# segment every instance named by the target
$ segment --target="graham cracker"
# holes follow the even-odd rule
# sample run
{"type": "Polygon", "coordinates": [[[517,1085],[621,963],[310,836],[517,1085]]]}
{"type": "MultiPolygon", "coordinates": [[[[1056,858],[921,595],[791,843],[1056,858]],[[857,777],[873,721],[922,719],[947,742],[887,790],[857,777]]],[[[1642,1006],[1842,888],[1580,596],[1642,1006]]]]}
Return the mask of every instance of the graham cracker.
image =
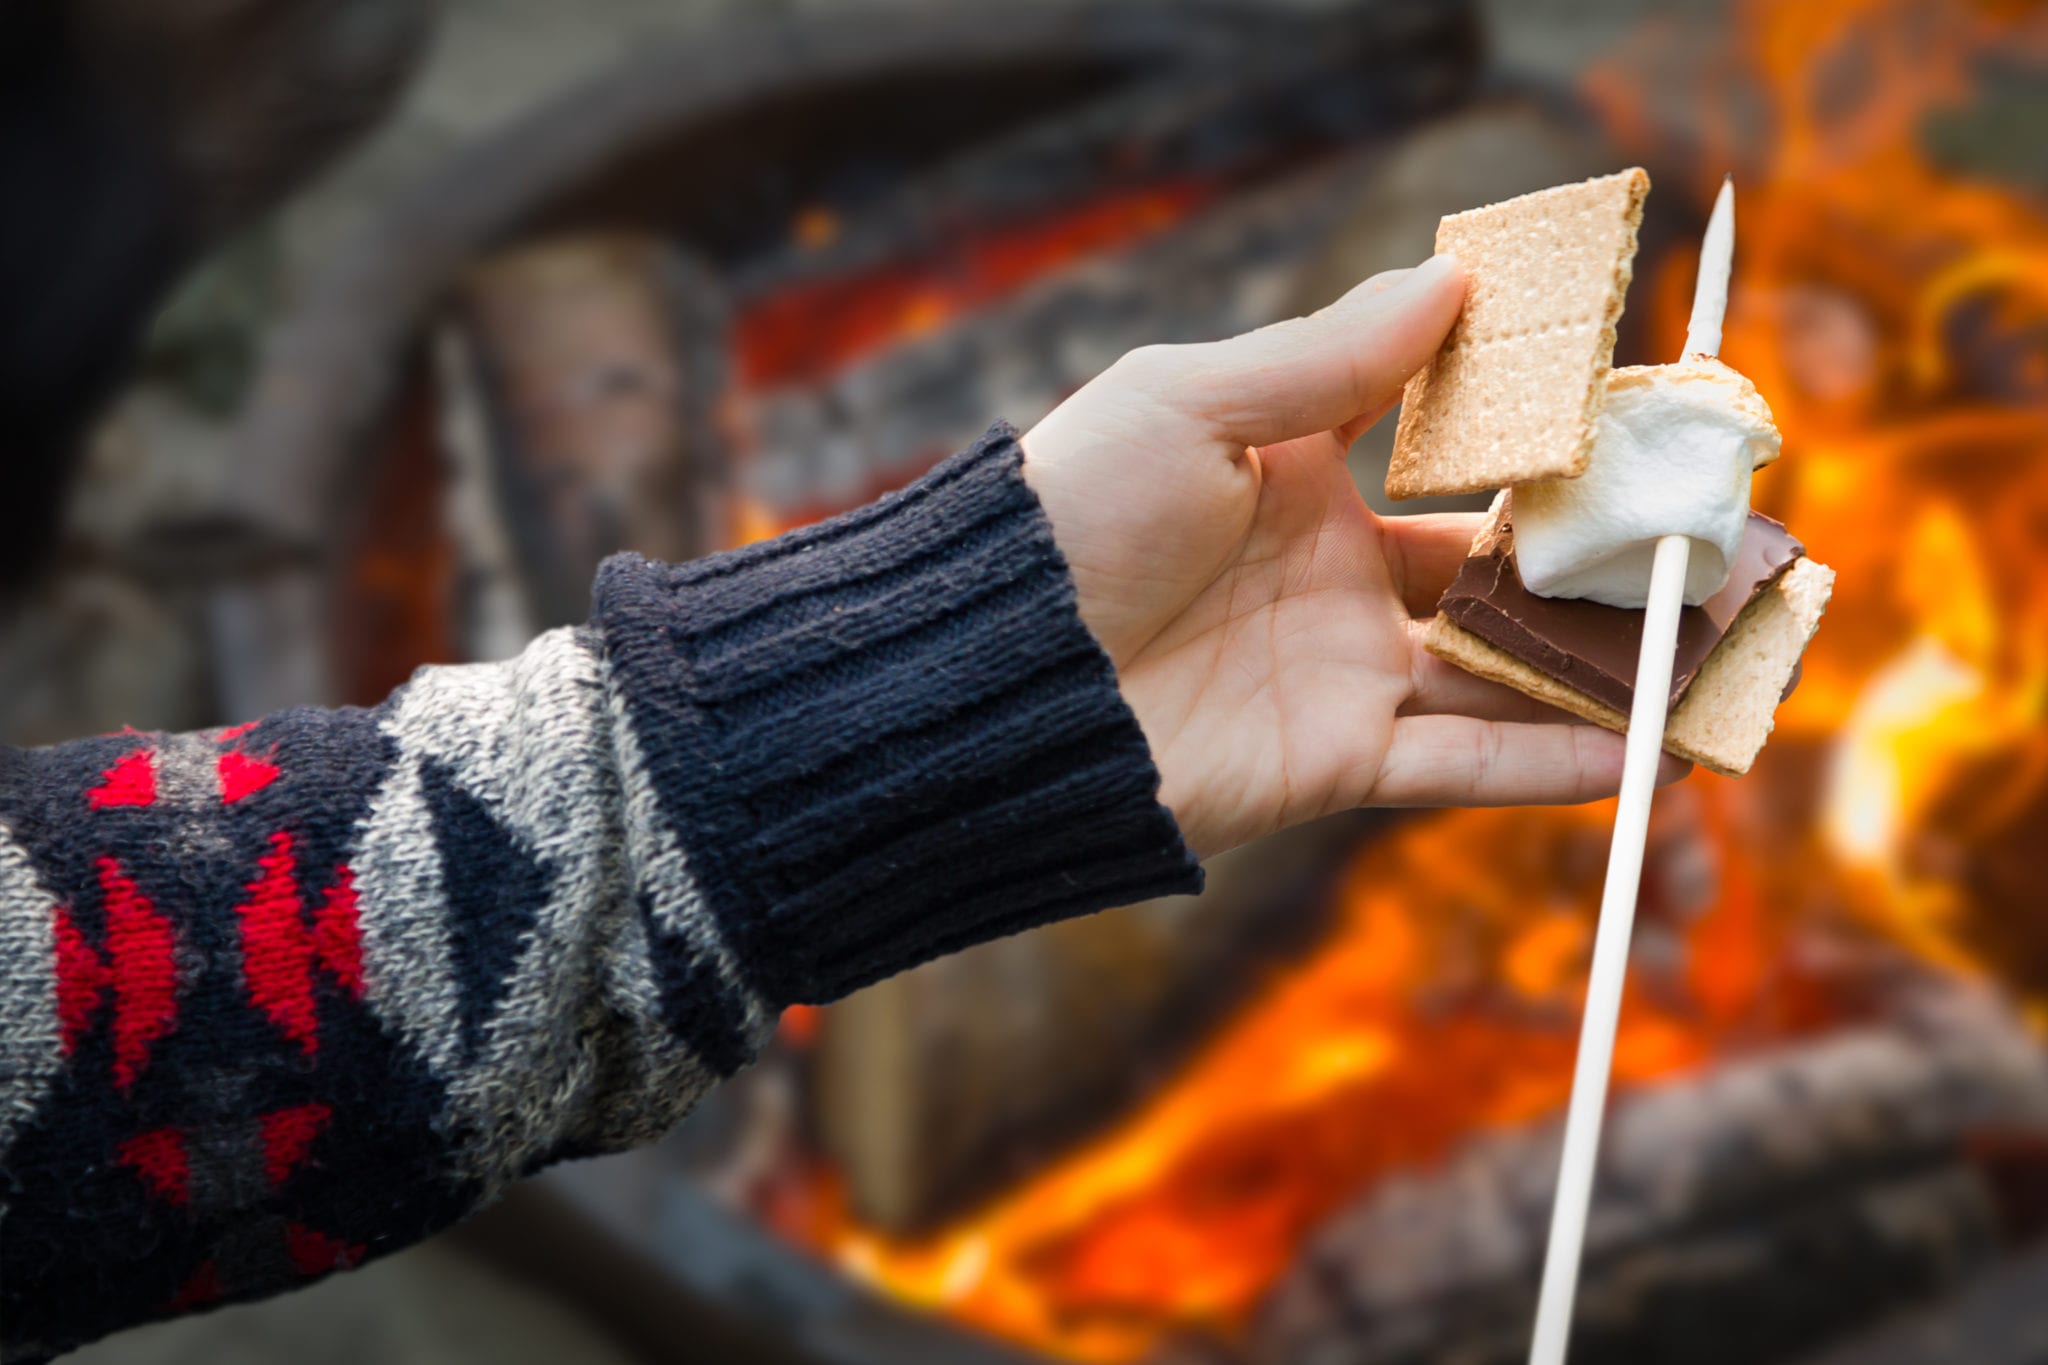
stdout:
{"type": "Polygon", "coordinates": [[[1775,712],[1831,598],[1836,573],[1826,566],[1802,557],[1780,578],[1773,591],[1760,597],[1740,614],[1702,668],[1666,727],[1666,748],[1714,770],[1738,776],[1747,771],[1773,731],[1775,712]]]}
{"type": "Polygon", "coordinates": [[[1576,477],[1586,470],[1628,285],[1649,178],[1640,167],[1619,174],[1554,188],[1441,219],[1435,249],[1456,254],[1467,275],[1464,308],[1435,358],[1408,381],[1385,487],[1391,499],[1470,493],[1534,480],[1576,477]]]}
{"type": "MultiPolygon", "coordinates": [[[[1836,574],[1827,567],[1804,557],[1738,615],[1668,719],[1663,747],[1669,752],[1725,776],[1741,776],[1750,769],[1774,727],[1774,713],[1828,604],[1836,574]]],[[[1425,631],[1424,646],[1433,654],[1480,677],[1503,684],[1618,733],[1627,732],[1628,716],[1554,679],[1439,615],[1425,631]]]]}

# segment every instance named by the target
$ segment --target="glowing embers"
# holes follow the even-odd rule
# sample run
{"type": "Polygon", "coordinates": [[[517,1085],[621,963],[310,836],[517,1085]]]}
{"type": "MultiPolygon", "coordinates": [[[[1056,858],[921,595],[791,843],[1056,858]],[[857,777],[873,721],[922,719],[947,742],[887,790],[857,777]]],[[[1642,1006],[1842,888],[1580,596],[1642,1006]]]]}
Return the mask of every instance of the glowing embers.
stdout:
{"type": "MultiPolygon", "coordinates": [[[[1473,1133],[1522,1125],[1558,1110],[1569,1090],[1574,1032],[1609,811],[1450,812],[1412,822],[1360,857],[1347,880],[1338,928],[1309,961],[1276,980],[1128,1121],[932,1240],[901,1244],[850,1224],[831,1203],[812,1226],[791,1229],[890,1294],[1078,1360],[1132,1360],[1175,1330],[1235,1331],[1317,1226],[1384,1176],[1444,1159],[1473,1133]]],[[[1716,858],[1723,816],[1717,796],[1684,794],[1658,829],[1660,871],[1647,897],[1646,970],[1624,1013],[1616,1067],[1623,1086],[1688,1072],[1725,1053],[1816,1030],[1831,1017],[1823,992],[1785,994],[1781,924],[1758,907],[1749,870],[1716,858]]]]}

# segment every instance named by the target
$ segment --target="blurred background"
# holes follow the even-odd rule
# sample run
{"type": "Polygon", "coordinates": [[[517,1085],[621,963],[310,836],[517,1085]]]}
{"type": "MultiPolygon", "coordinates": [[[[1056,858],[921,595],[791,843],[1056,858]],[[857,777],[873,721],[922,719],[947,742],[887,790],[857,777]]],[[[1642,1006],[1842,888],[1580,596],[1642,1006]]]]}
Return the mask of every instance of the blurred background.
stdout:
{"type": "MultiPolygon", "coordinates": [[[[188,11],[236,41],[187,93],[216,166],[260,134],[287,154],[363,124],[364,140],[273,210],[229,212],[154,324],[137,374],[96,428],[52,557],[0,623],[0,739],[31,744],[112,729],[205,727],[297,702],[374,702],[421,663],[505,657],[538,629],[581,618],[594,564],[617,547],[686,558],[829,515],[908,479],[1003,415],[1025,426],[1131,345],[1221,336],[1320,305],[1363,276],[1425,257],[1439,214],[1639,163],[1654,181],[1617,363],[1676,358],[1704,212],[1725,171],[1739,185],[1737,275],[1723,354],[1769,397],[1786,444],[1755,496],[1841,574],[1835,602],[1756,772],[1738,783],[1700,774],[1659,797],[1573,1359],[1583,1362],[2048,1362],[2048,326],[2048,5],[2023,0],[1203,0],[923,0],[448,0],[436,13],[387,0],[240,0],[188,11]]],[[[134,1333],[75,1357],[92,1365],[265,1361],[1143,1362],[1147,1365],[1490,1365],[1524,1356],[1610,813],[1601,808],[1344,816],[1218,859],[1203,898],[1136,906],[982,947],[786,1020],[771,1053],[656,1150],[557,1169],[449,1237],[289,1298],[134,1333]]],[[[1365,495],[1380,498],[1391,418],[1352,452],[1365,495]]]]}

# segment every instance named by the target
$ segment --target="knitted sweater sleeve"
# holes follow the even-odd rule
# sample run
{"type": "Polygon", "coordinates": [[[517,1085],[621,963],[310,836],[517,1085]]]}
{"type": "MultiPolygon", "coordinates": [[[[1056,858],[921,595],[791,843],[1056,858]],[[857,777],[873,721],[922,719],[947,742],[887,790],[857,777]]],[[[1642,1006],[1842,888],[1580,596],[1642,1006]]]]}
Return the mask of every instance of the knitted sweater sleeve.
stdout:
{"type": "Polygon", "coordinates": [[[212,734],[110,736],[39,751],[0,751],[0,1345],[8,1361],[45,1355],[140,1320],[279,1290],[419,1240],[548,1161],[646,1142],[672,1126],[706,1088],[748,1062],[786,1003],[824,1001],[938,954],[1057,918],[1200,884],[1109,664],[1075,613],[1072,586],[1005,427],[901,493],[845,517],[744,551],[678,567],[620,556],[602,570],[588,627],[549,633],[507,664],[426,669],[374,710],[290,711],[212,734]]]}

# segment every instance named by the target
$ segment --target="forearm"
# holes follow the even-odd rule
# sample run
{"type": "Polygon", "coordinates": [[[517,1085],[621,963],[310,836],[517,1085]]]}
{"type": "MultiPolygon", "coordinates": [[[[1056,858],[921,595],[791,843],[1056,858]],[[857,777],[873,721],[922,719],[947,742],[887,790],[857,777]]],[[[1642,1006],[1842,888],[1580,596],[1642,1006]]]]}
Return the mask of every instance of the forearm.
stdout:
{"type": "Polygon", "coordinates": [[[275,1290],[411,1242],[458,1218],[508,1180],[553,1154],[612,1146],[671,1124],[714,1076],[704,1048],[652,1009],[654,961],[630,927],[634,867],[618,847],[623,805],[595,635],[557,631],[503,666],[426,670],[376,711],[289,712],[212,736],[115,736],[9,757],[0,797],[6,1067],[0,1069],[0,1319],[10,1351],[62,1347],[132,1321],[275,1290]]]}
{"type": "Polygon", "coordinates": [[[739,553],[672,568],[614,559],[595,595],[610,646],[610,675],[643,751],[646,788],[686,848],[721,931],[758,990],[778,1003],[821,1002],[943,952],[1078,912],[1196,886],[1200,873],[1156,793],[1158,779],[1142,734],[1119,693],[1114,668],[1076,615],[1072,582],[1036,499],[1021,477],[1015,436],[1003,427],[901,494],[836,520],[739,553]]]}
{"type": "Polygon", "coordinates": [[[0,1190],[0,1313],[10,1353],[67,1342],[200,1303],[267,1292],[424,1237],[539,1164],[657,1137],[714,1081],[745,1064],[784,1003],[826,999],[943,951],[1070,913],[1193,885],[1197,872],[1153,794],[1156,776],[1105,660],[1073,612],[1071,587],[1007,439],[995,440],[889,503],[743,553],[680,568],[621,558],[606,567],[589,629],[553,633],[507,664],[427,670],[375,711],[291,712],[213,736],[116,736],[6,758],[0,781],[0,1190]]]}

